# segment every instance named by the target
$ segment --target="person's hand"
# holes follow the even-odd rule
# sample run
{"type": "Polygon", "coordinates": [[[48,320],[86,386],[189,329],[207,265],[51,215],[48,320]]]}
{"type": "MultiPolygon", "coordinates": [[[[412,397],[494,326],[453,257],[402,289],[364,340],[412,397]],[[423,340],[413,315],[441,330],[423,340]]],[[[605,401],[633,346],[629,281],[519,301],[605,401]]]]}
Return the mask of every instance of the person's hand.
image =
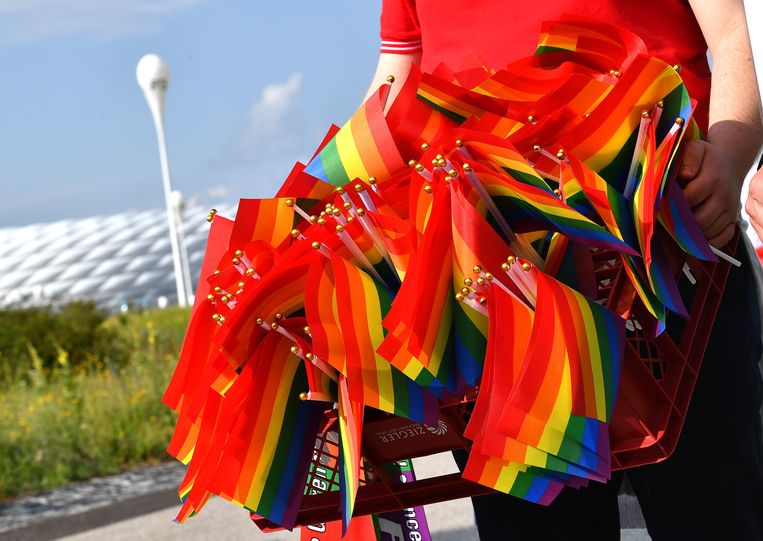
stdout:
{"type": "Polygon", "coordinates": [[[748,197],[745,204],[745,209],[750,217],[751,224],[761,241],[763,241],[763,169],[759,169],[752,178],[750,184],[748,197]]]}
{"type": "MultiPolygon", "coordinates": [[[[677,177],[684,183],[683,193],[692,209],[696,220],[710,245],[720,248],[729,242],[733,236],[740,205],[741,182],[726,158],[722,150],[705,141],[692,140],[687,142],[677,177]]],[[[763,202],[763,177],[760,189],[763,202]]]]}

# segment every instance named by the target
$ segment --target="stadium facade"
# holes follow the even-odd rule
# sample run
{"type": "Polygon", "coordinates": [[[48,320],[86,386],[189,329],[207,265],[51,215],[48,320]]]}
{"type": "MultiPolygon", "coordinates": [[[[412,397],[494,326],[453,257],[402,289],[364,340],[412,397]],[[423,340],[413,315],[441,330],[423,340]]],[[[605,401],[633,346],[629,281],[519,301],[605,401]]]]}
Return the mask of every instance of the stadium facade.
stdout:
{"type": "MultiPolygon", "coordinates": [[[[0,308],[17,307],[65,303],[77,300],[92,300],[109,310],[175,304],[177,300],[168,226],[165,210],[154,210],[68,220],[0,229],[0,308]]],[[[210,206],[188,208],[184,214],[184,227],[193,285],[198,279],[209,227],[206,217],[210,206]]],[[[235,205],[216,205],[222,216],[235,216],[235,205]]]]}

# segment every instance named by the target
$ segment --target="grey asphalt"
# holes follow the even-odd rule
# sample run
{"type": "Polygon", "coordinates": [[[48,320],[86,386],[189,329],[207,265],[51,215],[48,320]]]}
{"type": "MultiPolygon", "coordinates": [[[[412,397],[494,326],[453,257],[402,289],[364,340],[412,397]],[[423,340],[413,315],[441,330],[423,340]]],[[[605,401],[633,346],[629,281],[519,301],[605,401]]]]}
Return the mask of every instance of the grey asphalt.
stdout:
{"type": "MultiPolygon", "coordinates": [[[[30,524],[20,528],[0,533],[0,541],[45,541],[55,539],[67,541],[140,541],[144,540],[177,541],[215,540],[294,541],[299,539],[298,531],[262,534],[249,519],[248,512],[220,498],[212,498],[199,515],[180,525],[172,522],[178,507],[175,490],[164,490],[138,495],[73,514],[30,524]]],[[[479,541],[469,500],[461,499],[427,506],[426,511],[434,541],[479,541]]],[[[650,539],[643,527],[643,520],[632,497],[621,496],[622,540],[627,541],[645,541],[650,539]]],[[[424,478],[456,471],[455,465],[449,453],[415,460],[416,477],[424,478]]]]}

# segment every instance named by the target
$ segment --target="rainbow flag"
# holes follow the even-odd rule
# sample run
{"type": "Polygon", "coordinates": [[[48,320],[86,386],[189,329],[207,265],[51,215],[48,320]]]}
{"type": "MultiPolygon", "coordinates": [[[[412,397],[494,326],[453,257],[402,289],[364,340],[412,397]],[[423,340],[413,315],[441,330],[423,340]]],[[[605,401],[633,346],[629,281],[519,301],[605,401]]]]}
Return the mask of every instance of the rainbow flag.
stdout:
{"type": "Polygon", "coordinates": [[[471,116],[478,116],[484,112],[489,112],[501,116],[505,115],[508,108],[508,101],[488,96],[465,88],[459,85],[429,74],[423,74],[417,92],[419,99],[448,118],[460,124],[471,116]]]}
{"type": "Polygon", "coordinates": [[[557,21],[547,22],[542,25],[541,33],[535,55],[541,56],[541,61],[556,65],[568,62],[589,67],[600,73],[609,73],[613,68],[621,72],[625,71],[638,55],[647,54],[647,49],[643,41],[634,34],[626,30],[606,23],[567,16],[564,16],[557,21]]]}
{"type": "Polygon", "coordinates": [[[388,331],[378,351],[383,357],[412,379],[427,386],[431,392],[438,394],[446,387],[455,393],[451,337],[452,315],[452,267],[446,263],[452,260],[450,197],[446,191],[437,191],[432,206],[432,211],[416,253],[412,256],[406,277],[391,304],[391,308],[384,318],[384,326],[388,331]],[[421,306],[427,306],[431,309],[425,313],[417,308],[421,306]]]}
{"type": "Polygon", "coordinates": [[[600,306],[537,270],[530,270],[537,281],[537,298],[533,331],[523,364],[525,368],[516,384],[517,388],[504,407],[497,429],[508,436],[575,463],[585,460],[595,464],[599,442],[590,435],[598,432],[598,426],[610,418],[619,379],[620,364],[624,348],[624,322],[600,306]],[[563,329],[563,333],[553,333],[553,328],[563,329]],[[540,363],[541,357],[551,362],[540,363]]]}
{"type": "Polygon", "coordinates": [[[570,207],[547,191],[514,179],[507,175],[497,174],[477,164],[473,168],[477,176],[504,215],[510,218],[515,231],[520,232],[543,230],[550,230],[562,233],[576,241],[591,246],[611,249],[626,253],[634,253],[633,249],[603,228],[570,207]]]}
{"type": "Polygon", "coordinates": [[[291,343],[278,333],[269,333],[225,396],[210,395],[200,429],[203,439],[193,457],[181,490],[186,495],[178,518],[181,522],[201,509],[212,492],[279,524],[292,525],[301,500],[303,484],[323,408],[318,404],[301,401],[298,394],[307,388],[307,378],[300,359],[290,352],[291,343]],[[218,408],[208,407],[215,402],[218,408]]]}
{"type": "Polygon", "coordinates": [[[632,212],[625,198],[609,183],[573,155],[567,154],[569,166],[564,168],[562,181],[566,193],[566,184],[572,180],[577,182],[586,198],[609,232],[632,248],[636,246],[636,239],[633,224],[632,212]]]}
{"type": "Polygon", "coordinates": [[[702,260],[709,261],[718,261],[717,257],[710,249],[709,245],[697,223],[689,206],[678,184],[674,182],[668,182],[667,189],[667,196],[662,199],[658,214],[659,220],[665,229],[685,253],[702,260]]]}
{"type": "Polygon", "coordinates": [[[359,403],[407,418],[431,423],[438,416],[436,400],[412,380],[397,369],[381,356],[378,350],[384,340],[383,317],[389,311],[392,299],[388,291],[360,269],[337,257],[331,257],[330,266],[335,278],[335,289],[333,303],[336,307],[341,334],[344,341],[345,363],[350,398],[359,403]]]}
{"type": "Polygon", "coordinates": [[[380,178],[387,178],[404,167],[404,163],[397,149],[384,116],[382,96],[387,90],[381,87],[378,92],[372,95],[340,130],[336,135],[305,168],[306,173],[335,186],[343,186],[356,179],[366,180],[371,177],[380,178]]]}
{"type": "Polygon", "coordinates": [[[347,378],[340,377],[339,386],[338,414],[340,442],[340,453],[338,462],[340,475],[341,499],[341,511],[343,530],[343,535],[347,531],[353,513],[356,494],[359,487],[361,452],[361,439],[363,419],[363,404],[352,400],[349,395],[347,378]]]}
{"type": "MultiPolygon", "coordinates": [[[[684,88],[681,80],[671,66],[657,59],[638,55],[612,89],[596,108],[578,124],[559,136],[558,142],[568,153],[577,157],[623,194],[635,147],[643,111],[651,111],[659,101],[667,98],[684,88]]],[[[669,112],[665,111],[662,115],[667,122],[669,112]]]]}

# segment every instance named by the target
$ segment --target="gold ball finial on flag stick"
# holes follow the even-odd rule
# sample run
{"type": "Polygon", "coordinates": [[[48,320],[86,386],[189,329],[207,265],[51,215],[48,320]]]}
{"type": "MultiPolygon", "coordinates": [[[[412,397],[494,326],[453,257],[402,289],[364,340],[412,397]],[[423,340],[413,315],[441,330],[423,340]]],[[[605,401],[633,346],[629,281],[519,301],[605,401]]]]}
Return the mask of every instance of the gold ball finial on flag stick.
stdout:
{"type": "Polygon", "coordinates": [[[388,75],[386,79],[388,83],[393,83],[395,82],[395,78],[394,75],[390,74],[391,75],[388,75]]]}
{"type": "Polygon", "coordinates": [[[293,207],[295,203],[293,199],[286,199],[285,203],[287,207],[293,207]]]}
{"type": "Polygon", "coordinates": [[[302,401],[307,401],[309,397],[308,393],[303,391],[299,395],[299,399],[302,401]]]}
{"type": "Polygon", "coordinates": [[[532,267],[530,263],[526,262],[525,262],[523,263],[522,264],[522,269],[527,272],[528,271],[530,271],[532,267]]]}

